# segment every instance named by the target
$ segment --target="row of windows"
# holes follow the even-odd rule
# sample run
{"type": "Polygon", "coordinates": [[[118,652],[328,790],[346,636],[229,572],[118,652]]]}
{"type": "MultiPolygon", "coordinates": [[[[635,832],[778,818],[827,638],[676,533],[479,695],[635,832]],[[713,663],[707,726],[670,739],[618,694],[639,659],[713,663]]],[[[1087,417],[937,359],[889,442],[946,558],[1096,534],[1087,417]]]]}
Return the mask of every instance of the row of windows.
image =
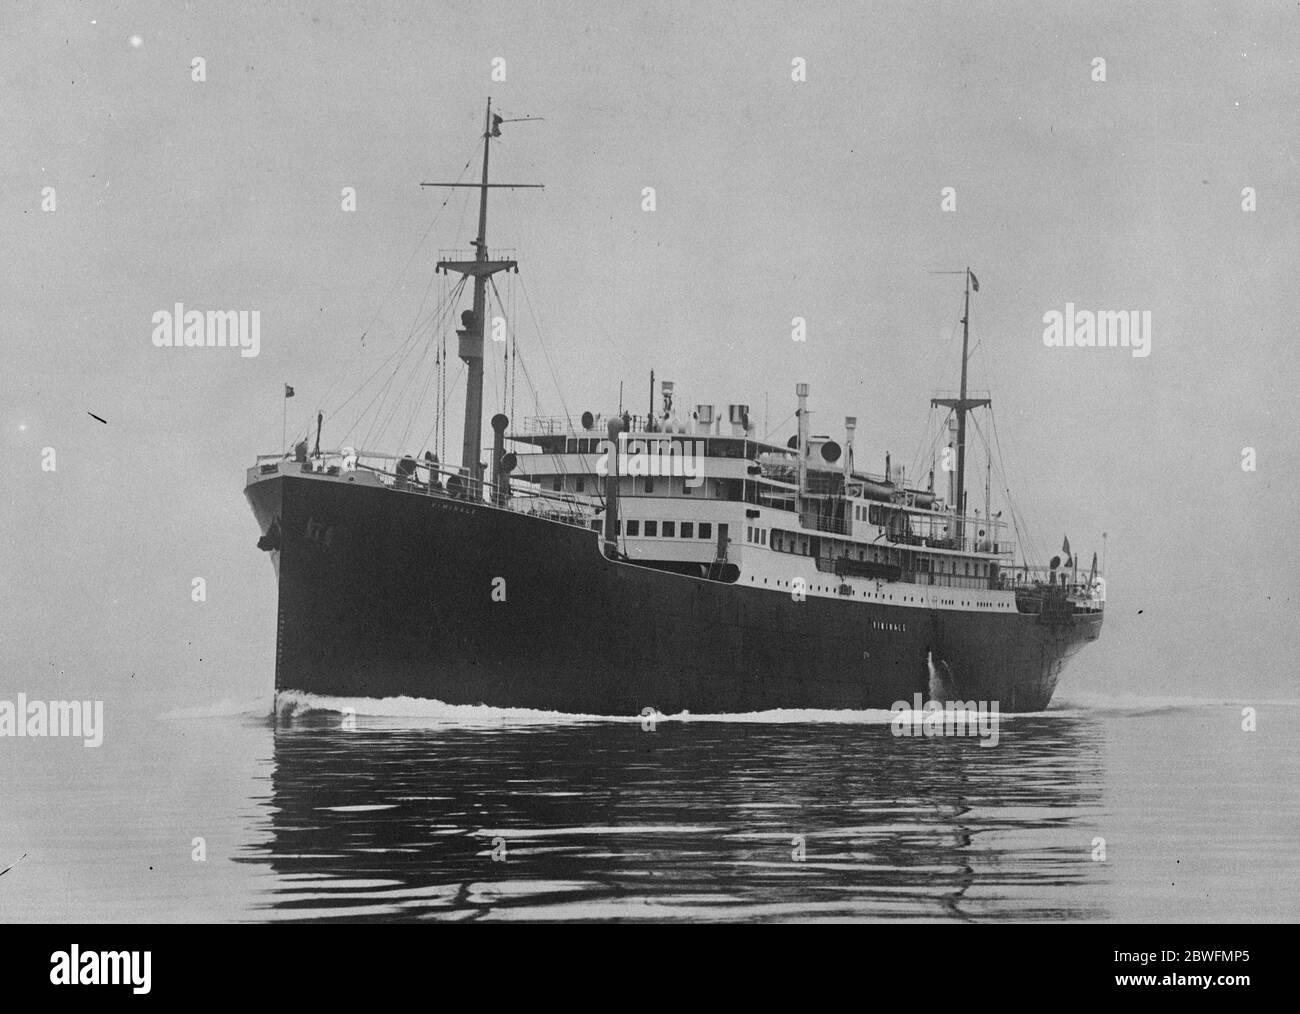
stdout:
{"type": "Polygon", "coordinates": [[[747,530],[746,541],[752,543],[764,546],[768,545],[768,530],[766,529],[753,526],[747,526],[747,530]]]}
{"type": "Polygon", "coordinates": [[[890,518],[900,516],[903,512],[881,505],[874,504],[870,505],[854,505],[854,518],[858,521],[868,521],[872,524],[883,526],[889,522],[890,518]]]}
{"type": "MultiPolygon", "coordinates": [[[[677,522],[669,520],[665,521],[630,519],[625,522],[619,521],[619,533],[631,537],[650,537],[691,539],[696,538],[704,540],[712,539],[714,534],[714,524],[706,522],[697,523],[688,521],[677,522]]],[[[728,524],[718,524],[718,536],[725,540],[728,536],[728,524]]],[[[600,523],[594,521],[593,528],[600,523]]]]}
{"type": "MultiPolygon", "coordinates": [[[[702,456],[732,459],[753,459],[758,449],[753,443],[731,438],[714,438],[706,440],[697,435],[671,434],[651,439],[650,444],[662,444],[669,440],[683,444],[676,453],[683,453],[692,442],[698,447],[703,444],[702,456]]],[[[598,454],[605,450],[606,439],[602,437],[586,438],[570,438],[552,448],[554,453],[582,454],[598,454]]],[[[660,453],[667,454],[667,448],[661,448],[660,453]]]]}

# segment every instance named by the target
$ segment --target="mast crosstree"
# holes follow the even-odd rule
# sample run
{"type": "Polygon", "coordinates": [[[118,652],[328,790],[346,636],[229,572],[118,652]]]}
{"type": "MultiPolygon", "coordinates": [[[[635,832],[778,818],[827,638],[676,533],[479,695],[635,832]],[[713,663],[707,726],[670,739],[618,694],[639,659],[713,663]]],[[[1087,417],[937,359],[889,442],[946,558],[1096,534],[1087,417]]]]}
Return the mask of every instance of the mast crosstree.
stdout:
{"type": "Polygon", "coordinates": [[[474,279],[473,309],[462,314],[462,326],[458,331],[458,354],[467,367],[465,415],[461,464],[473,490],[481,488],[482,468],[479,458],[481,446],[484,326],[486,307],[486,288],[489,278],[497,272],[519,269],[515,260],[490,260],[486,240],[488,189],[543,188],[543,184],[511,184],[489,183],[489,159],[491,138],[500,136],[500,123],[515,122],[493,114],[489,96],[485,118],[481,183],[420,183],[423,187],[476,188],[480,190],[478,233],[473,243],[475,254],[473,261],[440,260],[435,267],[440,273],[455,272],[474,279]]]}

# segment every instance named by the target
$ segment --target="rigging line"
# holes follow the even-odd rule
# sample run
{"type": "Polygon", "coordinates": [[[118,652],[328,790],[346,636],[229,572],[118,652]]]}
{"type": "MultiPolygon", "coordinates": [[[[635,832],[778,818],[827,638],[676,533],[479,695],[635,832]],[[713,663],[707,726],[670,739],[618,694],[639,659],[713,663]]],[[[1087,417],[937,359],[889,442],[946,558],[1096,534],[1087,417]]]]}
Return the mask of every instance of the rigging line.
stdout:
{"type": "Polygon", "coordinates": [[[448,408],[447,388],[448,384],[447,371],[448,364],[447,351],[447,331],[444,326],[442,345],[442,353],[443,369],[441,381],[442,385],[442,415],[439,423],[441,440],[440,461],[446,461],[446,451],[447,429],[446,420],[448,408]]]}
{"type": "MultiPolygon", "coordinates": [[[[929,448],[930,460],[934,462],[937,453],[942,448],[946,448],[945,438],[949,430],[949,420],[951,419],[953,410],[949,409],[933,430],[934,437],[929,448]]],[[[954,470],[956,463],[952,463],[954,470]]],[[[941,468],[939,472],[945,471],[941,468]]]]}
{"type": "MultiPolygon", "coordinates": [[[[383,308],[391,302],[394,289],[406,275],[415,259],[420,253],[447,205],[457,191],[452,188],[434,214],[401,270],[396,276],[386,295],[367,324],[362,330],[363,336],[373,327],[383,313],[383,308]]],[[[348,373],[346,369],[336,374],[325,394],[320,400],[322,405],[326,404],[340,378],[348,373]]],[[[460,183],[472,163],[478,144],[476,139],[468,159],[457,177],[455,182],[460,183]]],[[[360,350],[360,346],[353,348],[353,358],[360,350]]]]}
{"type": "Polygon", "coordinates": [[[934,406],[930,406],[927,417],[927,422],[919,437],[911,459],[907,459],[907,474],[911,474],[915,471],[926,442],[927,437],[930,433],[930,425],[932,421],[934,406]]]}
{"type": "MultiPolygon", "coordinates": [[[[437,338],[439,349],[437,361],[439,365],[437,380],[434,421],[432,432],[433,447],[432,454],[442,463],[438,443],[441,424],[445,414],[445,392],[447,365],[446,356],[446,342],[447,324],[443,319],[439,325],[437,338]]],[[[443,273],[441,287],[444,294],[442,302],[446,302],[449,281],[447,275],[443,273]]],[[[424,443],[427,445],[429,439],[427,435],[424,443]]]]}
{"type": "MultiPolygon", "coordinates": [[[[441,405],[442,389],[442,376],[445,370],[445,364],[442,359],[441,342],[439,335],[439,349],[435,356],[435,367],[432,380],[434,392],[434,408],[433,412],[435,433],[442,410],[441,405]]],[[[420,451],[428,450],[426,446],[422,445],[420,451]]],[[[436,441],[436,434],[433,439],[436,441]]],[[[424,443],[427,444],[427,437],[424,443]]]]}
{"type": "MultiPolygon", "coordinates": [[[[949,408],[945,414],[934,432],[935,438],[930,448],[932,457],[934,452],[945,439],[946,435],[950,432],[949,425],[955,411],[954,409],[949,408]]],[[[955,460],[950,470],[946,470],[948,475],[955,471],[955,460]]],[[[946,493],[944,497],[946,503],[946,493]]],[[[950,445],[944,444],[945,447],[950,445]]]]}
{"type": "MultiPolygon", "coordinates": [[[[374,380],[379,374],[403,349],[416,336],[413,331],[398,347],[394,349],[384,361],[380,363],[362,383],[342,403],[332,410],[331,414],[338,414],[374,380]]],[[[346,432],[350,434],[364,417],[368,407],[346,432]]],[[[452,299],[456,298],[453,293],[452,299]]]]}
{"type": "Polygon", "coordinates": [[[506,308],[502,306],[500,311],[507,330],[502,339],[502,359],[500,364],[501,374],[501,385],[499,406],[497,410],[501,414],[505,414],[506,402],[508,395],[509,345],[509,317],[506,308]]]}
{"type": "MultiPolygon", "coordinates": [[[[435,329],[448,315],[454,307],[455,303],[446,303],[435,307],[428,318],[416,325],[416,330],[412,331],[411,338],[422,337],[426,334],[432,334],[435,329]]],[[[421,352],[420,359],[416,361],[415,370],[419,370],[429,351],[429,347],[433,342],[424,343],[424,351],[421,352]]],[[[402,356],[402,360],[394,369],[393,377],[388,378],[391,382],[407,357],[417,347],[413,344],[402,356]]],[[[387,402],[387,393],[376,413],[376,421],[382,414],[387,402]]],[[[396,408],[396,404],[381,429],[380,436],[392,418],[396,408]]],[[[398,395],[399,403],[409,386],[409,379],[407,384],[398,395]]],[[[429,279],[432,288],[433,279],[429,279]]]]}
{"type": "MultiPolygon", "coordinates": [[[[435,377],[435,391],[434,424],[431,434],[435,444],[433,454],[437,456],[437,428],[442,415],[443,381],[446,366],[443,356],[443,351],[445,344],[445,323],[440,323],[436,337],[439,348],[435,361],[437,369],[435,377]]],[[[445,301],[447,286],[447,278],[444,272],[441,284],[441,301],[445,301]]],[[[423,445],[420,450],[428,450],[423,445]]],[[[425,444],[429,441],[426,437],[425,444]]]]}
{"type": "MultiPolygon", "coordinates": [[[[524,373],[526,385],[533,395],[535,416],[540,420],[543,416],[537,387],[532,380],[523,357],[516,347],[515,360],[524,373]]],[[[561,461],[557,460],[556,465],[559,475],[566,476],[571,473],[561,461]]]]}
{"type": "Polygon", "coordinates": [[[1041,547],[1028,524],[1028,520],[1018,508],[1010,491],[1011,483],[1007,474],[1005,457],[1000,446],[1000,437],[996,419],[996,414],[990,411],[994,439],[997,450],[999,473],[1003,483],[1009,509],[1011,509],[1013,522],[1016,526],[1017,538],[1021,539],[1022,555],[1028,563],[1028,557],[1031,552],[1034,559],[1040,562],[1046,558],[1042,552],[1041,547]]]}
{"type": "MultiPolygon", "coordinates": [[[[397,445],[404,446],[412,426],[419,415],[428,394],[429,389],[434,385],[438,370],[438,355],[436,351],[433,364],[429,369],[423,390],[413,409],[407,416],[407,421],[397,445]]],[[[431,341],[426,344],[422,359],[427,358],[429,350],[437,348],[437,341],[431,341]]],[[[414,379],[414,372],[411,379],[414,379]]]]}
{"type": "MultiPolygon", "coordinates": [[[[492,376],[494,397],[497,404],[501,404],[501,392],[498,387],[497,364],[495,355],[486,358],[491,359],[492,367],[492,376]]],[[[503,316],[505,313],[505,309],[495,285],[493,282],[492,289],[492,294],[495,300],[495,304],[503,316]]],[[[489,303],[488,307],[489,313],[492,305],[493,304],[489,303]]]]}
{"type": "Polygon", "coordinates": [[[939,342],[939,347],[935,352],[931,367],[932,371],[927,376],[942,378],[954,375],[950,371],[950,364],[953,359],[960,359],[960,336],[957,332],[957,326],[960,322],[959,317],[950,325],[948,336],[939,342]]]}
{"type": "Polygon", "coordinates": [[[995,413],[991,412],[992,427],[998,456],[1000,477],[1003,481],[1009,505],[1013,512],[1013,520],[1017,525],[1017,536],[1023,538],[1023,550],[1024,554],[1032,553],[1035,559],[1040,560],[1044,559],[1040,546],[1034,537],[1025,517],[1015,504],[1010,492],[1011,483],[1007,474],[1006,461],[1000,443],[1000,434],[995,413]]]}
{"type": "Polygon", "coordinates": [[[555,367],[547,346],[542,335],[542,331],[526,285],[521,279],[520,286],[522,291],[537,333],[539,344],[547,361],[566,420],[572,429],[572,420],[555,367]]]}
{"type": "MultiPolygon", "coordinates": [[[[353,392],[343,403],[333,410],[333,414],[338,414],[377,377],[382,370],[397,356],[411,339],[409,336],[403,343],[394,349],[385,360],[378,365],[372,372],[353,392]]],[[[365,416],[374,400],[373,397],[371,401],[362,411],[344,435],[344,440],[357,427],[365,416]]]]}
{"type": "MultiPolygon", "coordinates": [[[[992,445],[989,438],[977,421],[975,421],[976,432],[982,440],[985,459],[984,463],[986,467],[986,482],[989,482],[988,476],[996,472],[1000,478],[1006,478],[1000,464],[995,463],[992,445]]],[[[1007,508],[1011,506],[1009,493],[1007,499],[1007,508]]],[[[1004,488],[1008,487],[1009,483],[1003,482],[1004,488]]]]}
{"type": "Polygon", "coordinates": [[[927,422],[908,466],[910,474],[915,474],[924,472],[925,457],[933,458],[933,453],[939,438],[939,433],[932,428],[935,406],[931,405],[928,414],[927,422]],[[926,443],[927,433],[930,437],[928,445],[926,443]]]}
{"type": "MultiPolygon", "coordinates": [[[[371,402],[372,406],[378,399],[378,406],[368,426],[362,442],[364,446],[370,446],[375,435],[376,424],[383,415],[394,383],[408,357],[417,346],[416,338],[419,332],[413,332],[404,344],[402,354],[389,375],[371,402]]],[[[362,415],[369,413],[370,405],[362,415]]]]}
{"type": "MultiPolygon", "coordinates": [[[[404,356],[386,382],[382,391],[383,395],[362,439],[363,446],[368,447],[380,446],[375,441],[381,440],[392,417],[392,412],[388,409],[398,376],[403,374],[403,368],[408,357],[404,356]]],[[[406,373],[398,395],[398,402],[404,393],[411,374],[406,373]]]]}
{"type": "Polygon", "coordinates": [[[509,350],[510,360],[509,382],[510,396],[508,418],[513,419],[515,410],[516,380],[516,373],[515,358],[517,354],[517,327],[514,314],[517,307],[517,299],[515,286],[512,281],[509,287],[509,297],[511,306],[509,318],[510,346],[509,350]]]}
{"type": "MultiPolygon", "coordinates": [[[[525,283],[520,278],[519,287],[522,292],[538,337],[538,343],[542,350],[555,385],[556,391],[570,431],[575,431],[572,415],[567,405],[554,362],[542,335],[542,330],[525,283]]],[[[591,472],[587,452],[578,452],[581,469],[582,467],[584,474],[591,472]]],[[[538,390],[534,386],[534,401],[538,401],[538,390]]],[[[562,467],[562,474],[567,474],[567,470],[562,467]]],[[[537,412],[540,416],[540,405],[537,412]]]]}
{"type": "Polygon", "coordinates": [[[505,301],[500,298],[500,293],[494,290],[494,294],[498,300],[505,323],[505,333],[503,337],[503,342],[501,366],[502,376],[501,403],[500,412],[508,418],[512,417],[506,412],[510,401],[510,386],[512,346],[511,336],[514,329],[513,309],[509,306],[510,295],[514,289],[509,287],[505,301]]]}
{"type": "MultiPolygon", "coordinates": [[[[408,394],[418,382],[418,378],[428,356],[430,349],[437,344],[433,341],[421,342],[421,353],[407,374],[406,380],[396,395],[386,417],[376,433],[376,438],[381,438],[387,432],[408,394]]],[[[426,331],[432,332],[439,321],[432,317],[419,328],[422,333],[426,331]]],[[[444,307],[442,311],[444,315],[447,311],[444,307]]],[[[384,410],[381,404],[380,414],[384,410]]],[[[369,445],[369,436],[366,441],[369,445]]]]}
{"type": "MultiPolygon", "coordinates": [[[[431,436],[435,437],[440,425],[440,420],[435,420],[434,425],[426,435],[420,446],[423,449],[427,449],[429,445],[429,440],[431,436]]],[[[454,382],[459,384],[460,376],[465,372],[465,365],[463,362],[454,382]]],[[[435,454],[437,454],[440,465],[444,464],[442,455],[435,446],[435,454]]],[[[445,440],[445,432],[443,435],[445,440]]]]}
{"type": "Polygon", "coordinates": [[[460,196],[462,197],[461,206],[461,212],[453,235],[457,237],[461,236],[465,217],[469,204],[469,193],[468,189],[464,189],[460,196]]]}
{"type": "Polygon", "coordinates": [[[540,419],[542,415],[537,389],[528,371],[524,357],[516,351],[516,361],[520,369],[523,371],[526,385],[533,395],[534,405],[534,409],[536,416],[540,419]]]}
{"type": "MultiPolygon", "coordinates": [[[[573,429],[572,419],[569,413],[563,397],[563,393],[559,391],[559,383],[553,365],[549,363],[549,356],[545,344],[542,340],[540,326],[537,321],[535,313],[532,314],[535,328],[538,334],[538,343],[547,359],[550,366],[553,377],[556,381],[557,390],[570,430],[573,429]]],[[[489,276],[489,282],[497,299],[500,304],[500,295],[493,277],[489,276]]],[[[557,461],[561,474],[565,475],[569,474],[567,468],[558,459],[563,456],[557,456],[557,461]]],[[[585,456],[581,458],[583,469],[587,468],[585,456]]],[[[523,290],[527,299],[527,290],[523,286],[521,281],[520,286],[523,290]]],[[[537,399],[537,391],[534,386],[534,398],[537,399]]],[[[528,303],[531,311],[531,302],[528,303]]]]}
{"type": "Polygon", "coordinates": [[[770,438],[772,434],[782,428],[788,422],[796,417],[797,411],[792,413],[768,430],[763,439],[763,442],[770,442],[770,438]]]}
{"type": "Polygon", "coordinates": [[[934,412],[933,405],[930,410],[931,420],[931,425],[927,427],[931,434],[931,439],[923,453],[918,446],[917,456],[912,461],[913,469],[917,474],[925,472],[925,461],[927,457],[933,462],[936,451],[946,429],[947,420],[951,414],[952,409],[945,415],[942,425],[936,429],[932,427],[934,412]]]}
{"type": "MultiPolygon", "coordinates": [[[[385,366],[401,353],[401,357],[394,367],[393,372],[379,389],[346,432],[344,439],[356,429],[368,415],[375,402],[385,395],[402,364],[411,350],[410,346],[412,346],[419,332],[413,331],[405,341],[395,350],[374,374],[354,393],[353,397],[369,384],[374,377],[385,366]]],[[[373,430],[373,424],[367,432],[367,438],[373,430]]],[[[377,413],[382,412],[382,401],[381,406],[377,413]]]]}

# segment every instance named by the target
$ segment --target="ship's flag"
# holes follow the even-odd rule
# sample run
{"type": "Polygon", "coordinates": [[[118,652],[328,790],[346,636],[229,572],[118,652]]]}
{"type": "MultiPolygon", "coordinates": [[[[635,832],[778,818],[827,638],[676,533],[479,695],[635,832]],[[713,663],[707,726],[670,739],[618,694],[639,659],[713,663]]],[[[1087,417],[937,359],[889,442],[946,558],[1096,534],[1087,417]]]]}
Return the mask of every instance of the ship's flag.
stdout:
{"type": "Polygon", "coordinates": [[[499,127],[503,121],[503,118],[498,114],[493,114],[492,122],[491,135],[493,137],[501,137],[499,127]]]}
{"type": "Polygon", "coordinates": [[[1097,569],[1097,553],[1094,551],[1089,575],[1088,584],[1089,589],[1093,586],[1096,577],[1097,569]]]}
{"type": "Polygon", "coordinates": [[[1067,535],[1064,539],[1062,553],[1064,554],[1066,567],[1072,566],[1072,560],[1070,548],[1067,535]]]}
{"type": "Polygon", "coordinates": [[[979,285],[977,277],[968,268],[968,274],[969,274],[973,290],[977,293],[979,290],[979,285]]]}
{"type": "Polygon", "coordinates": [[[295,396],[294,388],[286,383],[284,386],[284,397],[287,399],[295,396]]]}

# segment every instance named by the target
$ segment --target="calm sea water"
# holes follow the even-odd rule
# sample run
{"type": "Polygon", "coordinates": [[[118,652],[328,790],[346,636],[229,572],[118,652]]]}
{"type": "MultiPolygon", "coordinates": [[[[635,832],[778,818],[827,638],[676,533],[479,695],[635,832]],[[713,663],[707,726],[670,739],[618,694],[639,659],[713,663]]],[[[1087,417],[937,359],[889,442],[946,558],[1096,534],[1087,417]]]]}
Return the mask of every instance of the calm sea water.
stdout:
{"type": "Polygon", "coordinates": [[[976,739],[894,737],[884,713],[771,714],[724,719],[589,720],[402,701],[289,700],[284,721],[269,721],[270,703],[222,704],[143,720],[89,750],[76,741],[0,740],[0,870],[0,920],[140,921],[389,920],[1291,920],[1300,915],[1294,844],[1300,825],[1300,756],[1294,748],[1298,706],[1259,705],[1258,732],[1243,732],[1240,703],[1066,697],[1046,715],[1003,717],[997,747],[981,748],[976,739]],[[341,728],[343,706],[357,707],[356,729],[341,728]]]}

